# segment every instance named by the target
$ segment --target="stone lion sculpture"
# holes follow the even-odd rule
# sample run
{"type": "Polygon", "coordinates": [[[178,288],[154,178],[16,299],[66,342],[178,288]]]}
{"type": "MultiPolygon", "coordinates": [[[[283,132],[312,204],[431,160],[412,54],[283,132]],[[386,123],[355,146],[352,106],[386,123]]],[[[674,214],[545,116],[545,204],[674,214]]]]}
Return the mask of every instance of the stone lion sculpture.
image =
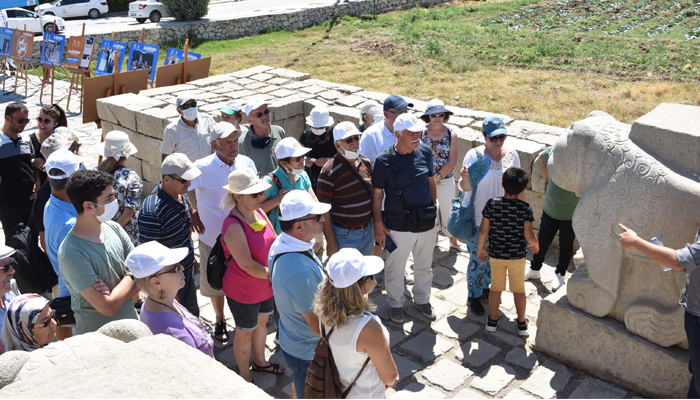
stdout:
{"type": "Polygon", "coordinates": [[[583,252],[585,263],[580,265],[568,281],[567,294],[569,302],[575,307],[597,317],[609,316],[623,322],[629,331],[663,347],[678,345],[687,349],[687,341],[683,323],[684,309],[677,303],[685,281],[685,274],[681,271],[664,272],[659,265],[635,251],[624,251],[619,243],[618,234],[622,232],[618,224],[625,224],[646,239],[656,236],[668,247],[679,248],[692,241],[700,225],[700,183],[687,178],[672,170],[642,150],[629,139],[630,126],[619,122],[604,112],[594,111],[585,119],[575,123],[561,136],[552,149],[548,163],[549,177],[561,187],[575,193],[582,198],[573,215],[573,227],[583,252]]]}

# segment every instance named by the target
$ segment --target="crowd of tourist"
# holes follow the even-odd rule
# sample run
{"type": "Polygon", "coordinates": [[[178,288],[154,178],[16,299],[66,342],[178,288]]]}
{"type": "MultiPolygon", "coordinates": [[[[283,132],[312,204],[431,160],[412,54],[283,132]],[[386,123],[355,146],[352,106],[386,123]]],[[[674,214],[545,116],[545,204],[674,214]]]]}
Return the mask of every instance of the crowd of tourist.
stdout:
{"type": "MultiPolygon", "coordinates": [[[[255,97],[242,104],[233,100],[220,109],[221,123],[199,112],[195,94],[180,94],[175,105],[181,117],[164,128],[161,179],[151,193],[144,193],[141,177],[129,167],[129,158],[138,152],[127,132],[109,131],[97,150],[104,158],[95,171],[84,168],[77,136],[67,126],[65,114],[58,105],[44,107],[37,118],[39,130],[27,140],[21,134],[29,121],[28,109],[21,103],[8,104],[0,138],[0,216],[6,240],[0,247],[0,351],[30,351],[77,334],[95,331],[111,321],[138,318],[156,334],[167,334],[213,357],[215,341],[229,341],[224,309],[228,305],[234,320],[233,350],[241,378],[252,382],[251,371],[284,374],[285,368],[264,358],[268,321],[273,316],[282,353],[293,379],[293,397],[303,399],[307,372],[320,337],[325,335],[337,365],[341,386],[350,389],[349,398],[380,398],[400,380],[389,346],[389,336],[367,295],[385,285],[390,321],[403,324],[406,283],[412,283],[412,303],[429,320],[436,317],[431,298],[433,252],[440,232],[449,238],[449,250],[468,253],[468,311],[481,316],[486,311],[480,299],[489,301],[486,331],[498,330],[500,297],[508,278],[515,301],[519,335],[529,335],[524,280],[539,278],[544,257],[557,231],[560,236],[560,256],[552,289],[561,288],[572,254],[574,236],[571,219],[579,198],[549,181],[538,237],[533,230],[534,215],[523,195],[529,179],[514,148],[508,146],[508,133],[502,118],[490,117],[483,122],[484,145],[468,150],[459,170],[457,129],[448,123],[452,113],[441,100],[431,100],[422,116],[409,112],[413,104],[394,94],[381,105],[371,101],[361,105],[359,126],[347,121],[336,124],[327,107],[314,107],[306,120],[307,128],[297,140],[273,123],[270,103],[255,97]],[[22,293],[12,278],[21,264],[9,240],[22,224],[29,226],[57,277],[57,285],[43,293],[22,293]],[[448,231],[448,220],[457,185],[462,193],[462,207],[474,209],[474,233],[462,243],[448,231]],[[208,274],[210,254],[220,247],[227,264],[220,288],[208,274]],[[200,294],[211,299],[215,317],[213,329],[199,318],[195,279],[198,273],[200,294]],[[530,270],[525,270],[528,247],[534,255],[530,270]],[[412,252],[413,272],[405,265],[412,252]],[[326,264],[321,261],[325,242],[326,264]]],[[[653,253],[652,258],[677,269],[692,270],[698,262],[697,244],[668,255],[627,231],[621,237],[624,246],[653,253]]],[[[539,166],[547,173],[548,150],[540,155],[539,166]]],[[[685,308],[695,307],[696,297],[691,297],[685,308]]]]}

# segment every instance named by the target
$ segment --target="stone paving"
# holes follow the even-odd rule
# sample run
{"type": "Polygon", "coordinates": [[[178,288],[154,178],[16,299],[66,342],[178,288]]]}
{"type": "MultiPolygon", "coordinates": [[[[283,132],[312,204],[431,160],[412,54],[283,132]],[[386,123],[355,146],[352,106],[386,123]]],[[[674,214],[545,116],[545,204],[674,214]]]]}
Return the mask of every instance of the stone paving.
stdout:
{"type": "MultiPolygon", "coordinates": [[[[469,260],[467,256],[448,249],[449,243],[445,237],[440,236],[439,246],[435,248],[432,267],[434,274],[431,302],[438,317],[432,321],[425,318],[411,303],[409,285],[405,310],[405,324],[395,324],[389,320],[384,290],[375,290],[370,296],[377,307],[376,312],[390,332],[390,344],[400,375],[400,383],[386,392],[389,398],[638,398],[636,393],[596,378],[544,356],[533,349],[536,333],[537,317],[541,299],[551,294],[549,287],[554,276],[555,254],[550,254],[540,280],[526,283],[528,303],[527,315],[530,320],[530,337],[526,340],[517,336],[516,316],[512,293],[503,292],[501,305],[502,319],[497,332],[491,333],[484,331],[486,316],[477,316],[466,310],[467,291],[466,272],[469,260]]],[[[82,115],[78,113],[79,101],[71,100],[71,109],[68,113],[70,127],[78,132],[86,165],[91,168],[97,165],[97,156],[94,147],[101,139],[101,131],[94,123],[82,124],[82,115]]],[[[36,130],[35,118],[40,108],[38,79],[32,79],[30,83],[29,97],[25,99],[23,86],[17,95],[11,92],[0,92],[0,108],[13,101],[25,102],[30,110],[30,121],[26,133],[36,130]]],[[[280,376],[264,373],[252,372],[254,383],[274,397],[291,398],[291,377],[288,372],[280,376]]],[[[226,307],[227,322],[229,326],[229,340],[225,343],[217,342],[215,353],[217,359],[231,369],[237,369],[232,350],[232,340],[235,331],[230,312],[226,307]]],[[[266,352],[272,361],[284,364],[281,353],[275,349],[273,326],[269,326],[266,352]]],[[[214,314],[209,298],[200,296],[198,291],[198,297],[202,318],[212,323],[214,314]]],[[[67,84],[56,81],[55,102],[66,108],[67,84]]],[[[12,89],[14,81],[11,77],[6,88],[12,89]]],[[[412,259],[406,265],[412,269],[412,259]]],[[[45,95],[44,99],[48,104],[49,96],[45,95]]]]}

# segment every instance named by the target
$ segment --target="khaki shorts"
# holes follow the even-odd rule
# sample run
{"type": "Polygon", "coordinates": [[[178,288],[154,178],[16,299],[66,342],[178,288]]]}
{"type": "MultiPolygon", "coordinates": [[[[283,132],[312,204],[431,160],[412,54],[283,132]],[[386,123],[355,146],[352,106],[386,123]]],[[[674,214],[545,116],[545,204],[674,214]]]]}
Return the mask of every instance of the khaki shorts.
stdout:
{"type": "Polygon", "coordinates": [[[223,296],[224,292],[221,290],[216,290],[211,287],[208,282],[207,277],[207,261],[212,248],[199,240],[200,269],[200,292],[203,296],[213,298],[211,297],[216,297],[223,296]]]}
{"type": "Polygon", "coordinates": [[[491,270],[491,275],[492,279],[491,286],[491,291],[505,291],[506,287],[506,271],[507,273],[510,285],[510,291],[513,293],[525,293],[524,282],[524,278],[526,262],[525,258],[514,260],[506,260],[490,258],[491,270]]]}

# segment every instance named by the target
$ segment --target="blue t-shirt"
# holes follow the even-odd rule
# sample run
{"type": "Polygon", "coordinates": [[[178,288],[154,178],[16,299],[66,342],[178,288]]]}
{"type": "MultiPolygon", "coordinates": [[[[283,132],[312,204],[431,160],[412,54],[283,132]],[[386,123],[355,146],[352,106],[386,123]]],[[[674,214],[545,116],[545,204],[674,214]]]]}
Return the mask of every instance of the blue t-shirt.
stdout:
{"type": "MultiPolygon", "coordinates": [[[[279,165],[276,170],[272,172],[278,179],[283,189],[298,190],[308,191],[312,186],[309,177],[305,171],[298,175],[294,183],[291,182],[287,173],[279,165]]],[[[262,178],[267,182],[271,184],[271,187],[263,192],[268,200],[277,197],[280,190],[270,176],[266,175],[262,178]]],[[[279,221],[278,211],[279,207],[276,207],[268,212],[268,216],[275,229],[277,235],[281,234],[281,229],[279,221]]]]}
{"type": "Polygon", "coordinates": [[[44,222],[45,234],[46,252],[54,270],[58,277],[58,281],[59,297],[64,297],[71,296],[69,292],[59,270],[59,262],[58,253],[60,246],[75,224],[77,217],[77,212],[72,204],[66,202],[58,198],[52,194],[45,206],[44,211],[44,222]]]}
{"type": "Polygon", "coordinates": [[[397,154],[393,145],[384,150],[377,158],[374,165],[372,180],[375,187],[384,190],[385,194],[384,211],[385,226],[390,230],[401,231],[408,231],[404,206],[398,192],[397,179],[400,186],[406,205],[409,210],[431,206],[432,202],[429,180],[434,174],[432,151],[430,147],[420,142],[418,148],[411,153],[406,155],[397,154]],[[389,163],[390,156],[396,176],[392,173],[392,169],[389,163]]]}
{"type": "MultiPolygon", "coordinates": [[[[276,306],[280,315],[279,330],[279,338],[282,349],[290,355],[303,360],[312,360],[315,353],[315,348],[318,343],[319,337],[312,332],[302,314],[312,312],[314,297],[319,285],[324,278],[323,272],[319,266],[321,262],[316,263],[306,256],[298,253],[288,253],[281,256],[272,268],[272,287],[276,306]]],[[[272,266],[273,256],[268,259],[268,265],[272,266]]],[[[318,260],[314,254],[313,257],[318,260]]]]}

